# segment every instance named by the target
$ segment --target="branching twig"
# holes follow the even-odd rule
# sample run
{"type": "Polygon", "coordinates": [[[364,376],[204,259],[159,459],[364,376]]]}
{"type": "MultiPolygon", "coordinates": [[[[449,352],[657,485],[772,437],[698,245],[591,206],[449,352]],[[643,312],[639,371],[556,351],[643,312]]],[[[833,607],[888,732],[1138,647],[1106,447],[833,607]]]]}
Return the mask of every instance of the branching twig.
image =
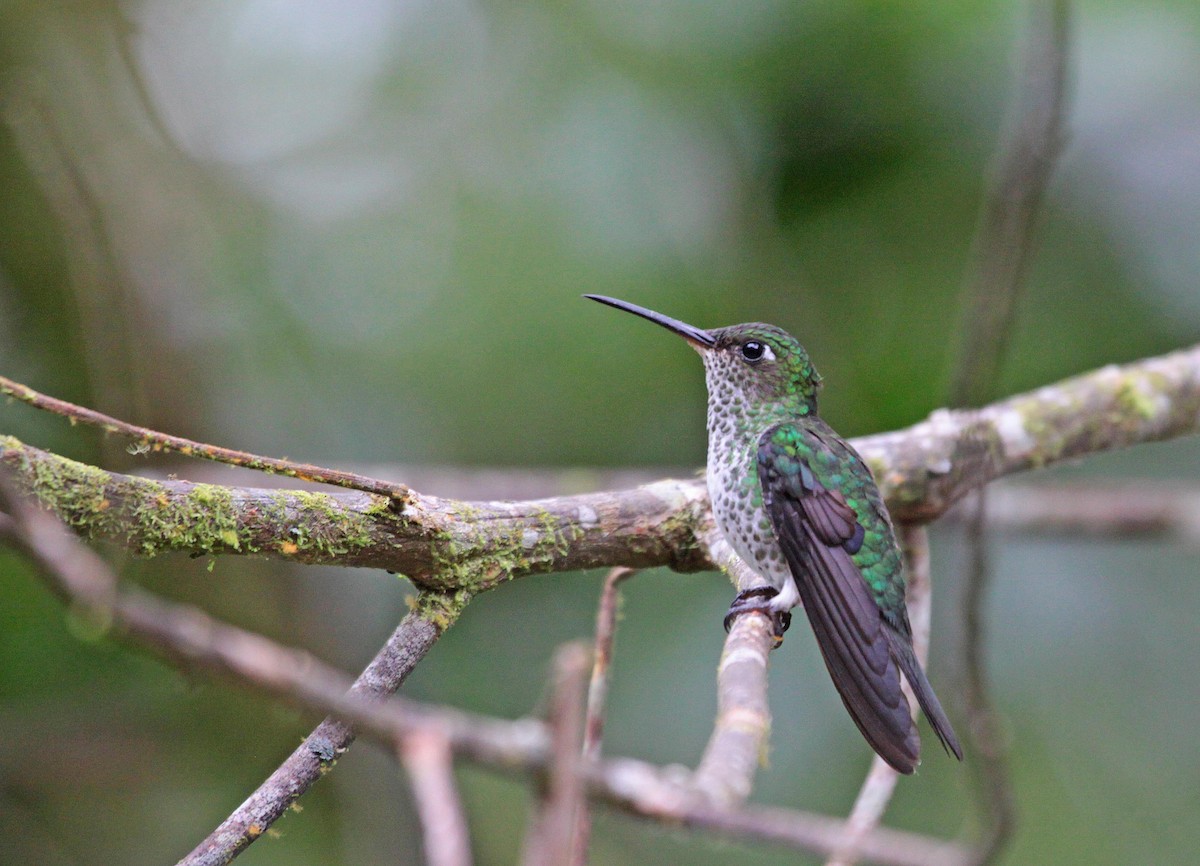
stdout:
{"type": "MultiPolygon", "coordinates": [[[[617,564],[640,566],[667,564],[683,570],[701,569],[712,562],[701,537],[712,529],[703,484],[695,481],[666,481],[635,490],[519,503],[463,503],[413,495],[401,515],[391,511],[386,500],[359,493],[301,494],[152,481],[103,472],[0,437],[0,461],[14,468],[23,485],[88,535],[117,540],[134,551],[242,552],[348,565],[381,565],[408,573],[428,586],[471,593],[523,574],[617,564]]],[[[862,439],[856,443],[872,465],[899,520],[926,521],[938,515],[981,480],[1091,452],[1194,432],[1200,424],[1200,347],[1119,367],[1110,367],[972,412],[941,411],[909,430],[862,439]],[[967,437],[988,442],[984,479],[957,469],[973,452],[962,444],[967,437]]],[[[769,719],[765,706],[749,713],[723,714],[698,778],[726,802],[739,802],[748,792],[769,719]],[[709,761],[713,747],[738,739],[743,746],[727,753],[736,759],[709,761]]],[[[764,675],[769,635],[759,617],[743,617],[733,631],[722,671],[741,664],[745,675],[764,675]]],[[[287,784],[298,760],[312,779],[321,765],[311,755],[328,753],[329,737],[321,730],[270,783],[287,784]]],[[[255,796],[235,837],[261,825],[254,820],[255,796]]]]}
{"type": "MultiPolygon", "coordinates": [[[[546,797],[529,833],[526,864],[584,863],[588,838],[585,789],[639,815],[749,838],[772,840],[824,854],[846,866],[861,857],[897,864],[961,863],[962,848],[878,828],[897,776],[877,759],[847,823],[781,809],[744,808],[771,724],[765,682],[772,635],[764,617],[739,617],[727,640],[718,677],[719,716],[702,761],[690,778],[630,760],[601,761],[600,746],[618,583],[631,572],[621,567],[609,575],[598,618],[596,659],[583,742],[580,712],[585,655],[578,646],[559,653],[549,724],[490,720],[380,697],[392,693],[474,594],[521,575],[617,564],[634,567],[666,564],[684,571],[724,565],[741,587],[754,580],[713,530],[702,482],[664,481],[635,490],[524,502],[467,503],[416,494],[407,487],[365,476],[239,452],[149,430],[43,395],[0,376],[0,394],[163,450],[360,491],[335,495],[241,489],[143,479],[103,472],[0,437],[0,459],[16,471],[23,485],[87,537],[112,540],[135,552],[236,553],[401,570],[423,589],[416,607],[356,683],[308,656],[135,590],[121,589],[99,559],[61,532],[51,518],[25,507],[0,487],[0,535],[27,552],[62,597],[138,643],[153,647],[176,663],[220,672],[297,703],[333,713],[241,807],[181,863],[190,865],[228,863],[283,812],[355,738],[354,727],[396,743],[414,784],[430,866],[466,866],[470,842],[451,773],[454,750],[487,764],[547,774],[546,797]]],[[[1200,346],[1156,359],[1102,370],[974,411],[940,411],[912,429],[856,442],[877,473],[896,518],[904,524],[928,523],[978,487],[968,520],[972,567],[964,598],[969,735],[981,770],[992,825],[973,861],[990,863],[1012,830],[1013,810],[1001,738],[985,685],[982,608],[987,588],[983,485],[1000,476],[1083,454],[1190,433],[1200,428],[1200,346]]],[[[1065,91],[1067,3],[1053,0],[1037,6],[1009,137],[999,154],[981,215],[966,292],[964,340],[949,404],[976,407],[994,388],[1030,255],[1037,214],[1061,143],[1065,91]]],[[[909,604],[918,656],[924,658],[930,612],[925,529],[908,524],[904,530],[910,561],[909,604]]],[[[1131,525],[1129,510],[1091,514],[1096,526],[1131,525]]],[[[1170,522],[1156,512],[1132,520],[1138,528],[1170,522]]]]}
{"type": "MultiPolygon", "coordinates": [[[[344,718],[331,716],[321,723],[245,801],[180,862],[180,866],[215,866],[228,863],[272,824],[349,748],[358,732],[344,718]]],[[[442,606],[443,614],[433,614],[431,608],[421,606],[407,616],[350,688],[353,696],[375,697],[393,693],[461,611],[461,607],[453,602],[442,606]]],[[[299,682],[288,682],[276,690],[284,697],[307,696],[314,703],[324,703],[336,686],[330,685],[313,692],[314,672],[312,661],[295,669],[294,673],[299,682]]]]}
{"type": "MultiPolygon", "coordinates": [[[[296,799],[308,790],[354,741],[357,732],[348,721],[332,716],[323,721],[259,788],[186,857],[181,860],[179,866],[215,866],[228,863],[281,816],[296,799]]],[[[351,695],[368,698],[392,694],[460,612],[465,601],[428,605],[428,599],[403,620],[385,645],[349,689],[351,695]]],[[[310,697],[326,697],[340,687],[327,680],[323,689],[312,689],[318,680],[314,664],[309,661],[286,671],[295,678],[290,682],[281,682],[273,691],[287,697],[312,693],[310,697]]]]}
{"type": "MultiPolygon", "coordinates": [[[[32,508],[10,492],[8,479],[0,479],[0,502],[7,514],[3,527],[6,536],[33,560],[57,594],[140,645],[152,647],[181,667],[203,669],[248,681],[261,691],[322,708],[345,707],[352,719],[362,716],[355,712],[367,698],[393,693],[467,603],[467,597],[447,598],[423,595],[372,662],[354,683],[304,652],[282,648],[260,636],[220,622],[193,608],[169,604],[147,593],[131,589],[118,590],[115,578],[98,556],[77,541],[49,514],[32,508]]],[[[193,866],[228,863],[285,812],[352,743],[356,732],[346,721],[328,717],[257,790],[181,863],[193,866]]]]}
{"type": "Polygon", "coordinates": [[[73,423],[81,423],[98,428],[107,433],[127,436],[151,451],[169,451],[226,464],[303,480],[328,484],[387,497],[404,502],[409,490],[403,485],[341,471],[275,458],[266,457],[195,441],[124,422],[94,410],[39,393],[21,384],[0,376],[0,394],[67,418],[73,423]]]}

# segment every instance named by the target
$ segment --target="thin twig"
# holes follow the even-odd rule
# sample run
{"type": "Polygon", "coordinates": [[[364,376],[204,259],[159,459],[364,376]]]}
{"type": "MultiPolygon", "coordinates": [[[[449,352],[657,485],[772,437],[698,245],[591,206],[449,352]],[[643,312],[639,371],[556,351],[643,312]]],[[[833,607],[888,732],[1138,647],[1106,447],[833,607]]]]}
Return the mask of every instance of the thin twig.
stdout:
{"type": "MultiPolygon", "coordinates": [[[[595,764],[601,756],[609,676],[620,604],[619,584],[638,573],[633,569],[620,567],[610,570],[604,581],[597,611],[592,673],[588,689],[582,752],[585,764],[595,764]]],[[[583,866],[587,863],[592,824],[590,810],[583,809],[576,823],[576,832],[572,847],[571,866],[583,866]]]]}
{"type": "MultiPolygon", "coordinates": [[[[926,528],[902,524],[898,529],[906,566],[906,603],[912,628],[913,648],[919,662],[925,666],[928,653],[932,600],[932,586],[930,578],[928,535],[926,528]]],[[[859,861],[858,840],[881,823],[900,776],[896,771],[876,755],[847,820],[847,835],[843,848],[827,861],[826,866],[852,866],[859,861]]],[[[902,687],[915,720],[918,708],[909,683],[903,680],[902,687]]]]}
{"type": "Polygon", "coordinates": [[[380,495],[402,502],[407,501],[410,490],[404,485],[350,473],[282,459],[261,456],[191,440],[128,423],[88,408],[42,394],[24,385],[0,376],[0,393],[29,405],[70,419],[72,423],[81,423],[98,428],[107,433],[122,435],[136,440],[136,444],[152,451],[167,451],[258,471],[380,495]]]}
{"type": "Polygon", "coordinates": [[[471,866],[472,861],[468,828],[453,773],[453,755],[449,741],[442,732],[422,731],[403,738],[398,745],[399,756],[409,776],[414,802],[422,828],[422,837],[427,866],[471,866]]]}
{"type": "Polygon", "coordinates": [[[554,655],[551,690],[547,720],[550,736],[550,763],[547,775],[540,787],[540,796],[531,816],[530,828],[526,836],[522,862],[526,866],[564,866],[569,863],[577,833],[576,822],[586,808],[585,794],[586,780],[582,755],[584,702],[590,653],[582,643],[569,643],[559,648],[554,655]]]}
{"type": "Polygon", "coordinates": [[[588,762],[598,760],[601,753],[609,678],[608,674],[611,663],[620,603],[619,585],[637,573],[635,569],[616,567],[609,572],[604,581],[597,612],[592,672],[588,690],[585,732],[583,743],[583,755],[588,762]]]}

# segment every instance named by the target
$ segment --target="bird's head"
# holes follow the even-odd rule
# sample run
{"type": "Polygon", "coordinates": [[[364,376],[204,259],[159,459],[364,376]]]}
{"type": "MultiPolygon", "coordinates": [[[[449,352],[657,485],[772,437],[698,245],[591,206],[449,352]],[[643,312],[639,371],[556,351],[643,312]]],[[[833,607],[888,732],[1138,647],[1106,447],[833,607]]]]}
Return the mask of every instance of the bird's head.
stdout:
{"type": "Polygon", "coordinates": [[[817,393],[821,380],[802,345],[788,333],[772,324],[749,323],[708,330],[700,329],[643,307],[606,296],[586,295],[590,299],[643,317],[682,337],[699,352],[705,363],[710,394],[719,391],[725,400],[743,400],[756,406],[777,405],[799,415],[815,414],[817,393]]]}

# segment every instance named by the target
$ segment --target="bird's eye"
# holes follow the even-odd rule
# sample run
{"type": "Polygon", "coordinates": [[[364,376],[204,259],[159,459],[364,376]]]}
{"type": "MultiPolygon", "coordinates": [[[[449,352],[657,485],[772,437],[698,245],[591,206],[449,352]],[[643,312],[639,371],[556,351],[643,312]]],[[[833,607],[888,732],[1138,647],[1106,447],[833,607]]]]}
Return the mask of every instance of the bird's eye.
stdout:
{"type": "Polygon", "coordinates": [[[744,359],[750,362],[756,362],[762,359],[767,352],[767,348],[762,342],[751,340],[741,344],[741,353],[744,359]]]}

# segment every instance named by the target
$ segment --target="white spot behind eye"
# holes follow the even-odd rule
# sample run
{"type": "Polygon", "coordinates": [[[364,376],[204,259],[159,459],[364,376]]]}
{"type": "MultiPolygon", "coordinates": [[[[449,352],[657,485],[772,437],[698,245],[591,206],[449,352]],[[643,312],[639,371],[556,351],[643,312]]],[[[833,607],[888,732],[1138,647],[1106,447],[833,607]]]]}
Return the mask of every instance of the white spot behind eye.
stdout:
{"type": "Polygon", "coordinates": [[[763,349],[762,360],[775,360],[775,355],[769,344],[763,343],[763,349]]]}

